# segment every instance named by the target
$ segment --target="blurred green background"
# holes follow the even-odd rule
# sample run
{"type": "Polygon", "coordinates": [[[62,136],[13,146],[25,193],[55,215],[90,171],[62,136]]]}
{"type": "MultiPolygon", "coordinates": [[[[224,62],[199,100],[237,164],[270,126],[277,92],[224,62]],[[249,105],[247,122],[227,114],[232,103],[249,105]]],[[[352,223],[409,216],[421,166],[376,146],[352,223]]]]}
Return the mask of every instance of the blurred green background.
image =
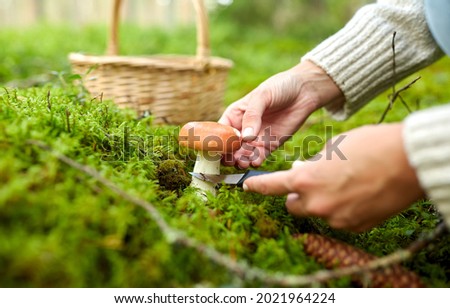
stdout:
{"type": "MultiPolygon", "coordinates": [[[[297,63],[302,54],[345,24],[352,14],[365,1],[335,1],[331,0],[311,1],[261,1],[247,0],[230,2],[226,5],[213,5],[210,11],[210,27],[211,47],[214,55],[232,59],[236,64],[230,79],[230,90],[248,91],[258,82],[276,72],[287,68],[297,63]],[[243,74],[245,83],[235,87],[234,80],[243,74]]],[[[83,51],[100,55],[105,51],[109,19],[108,15],[99,20],[91,20],[78,23],[70,19],[57,21],[39,18],[31,25],[19,25],[12,23],[1,27],[1,50],[0,83],[54,71],[69,71],[66,55],[73,51],[83,51]]],[[[141,25],[124,16],[121,31],[121,53],[125,55],[148,55],[159,53],[193,54],[195,50],[195,35],[194,20],[177,23],[176,14],[172,12],[173,25],[167,25],[168,20],[141,25]]],[[[170,1],[174,5],[190,2],[187,0],[170,1]]],[[[134,1],[125,1],[125,5],[134,1]]],[[[146,1],[150,3],[158,1],[146,1]]]]}

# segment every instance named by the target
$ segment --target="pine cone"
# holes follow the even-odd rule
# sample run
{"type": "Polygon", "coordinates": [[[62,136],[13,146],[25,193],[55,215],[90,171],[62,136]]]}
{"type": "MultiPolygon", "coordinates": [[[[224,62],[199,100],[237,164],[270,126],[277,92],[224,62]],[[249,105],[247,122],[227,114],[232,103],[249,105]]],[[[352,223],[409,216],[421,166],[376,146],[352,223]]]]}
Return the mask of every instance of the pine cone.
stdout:
{"type": "MultiPolygon", "coordinates": [[[[331,238],[315,234],[304,234],[299,236],[303,241],[305,252],[312,257],[318,262],[323,264],[327,269],[340,268],[356,265],[361,266],[376,259],[377,257],[355,247],[331,238]]],[[[360,275],[352,277],[355,283],[361,286],[365,286],[364,282],[368,283],[363,279],[368,277],[369,287],[393,287],[398,288],[415,287],[425,287],[418,275],[397,264],[388,267],[372,270],[364,278],[360,275]]]]}

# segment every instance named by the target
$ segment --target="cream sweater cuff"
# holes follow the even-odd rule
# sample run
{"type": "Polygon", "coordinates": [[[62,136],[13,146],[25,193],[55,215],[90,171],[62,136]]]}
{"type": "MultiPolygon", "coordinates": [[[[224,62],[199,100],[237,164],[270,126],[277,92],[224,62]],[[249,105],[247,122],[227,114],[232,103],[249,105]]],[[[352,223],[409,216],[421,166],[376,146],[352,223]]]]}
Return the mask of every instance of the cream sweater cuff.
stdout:
{"type": "Polygon", "coordinates": [[[342,110],[331,111],[335,119],[342,120],[347,118],[358,110],[369,101],[401,79],[438,59],[443,54],[429,32],[424,15],[422,0],[398,0],[394,1],[381,1],[361,8],[343,29],[323,42],[303,57],[302,61],[307,60],[312,61],[326,71],[345,95],[346,102],[342,110]],[[396,32],[395,43],[396,75],[393,74],[393,59],[392,40],[394,31],[396,32]]]}
{"type": "Polygon", "coordinates": [[[405,147],[411,165],[416,169],[421,185],[426,191],[431,200],[435,203],[438,209],[443,216],[446,222],[450,227],[450,139],[449,135],[450,129],[450,104],[443,106],[437,107],[414,113],[407,118],[404,123],[404,139],[405,147]]]}

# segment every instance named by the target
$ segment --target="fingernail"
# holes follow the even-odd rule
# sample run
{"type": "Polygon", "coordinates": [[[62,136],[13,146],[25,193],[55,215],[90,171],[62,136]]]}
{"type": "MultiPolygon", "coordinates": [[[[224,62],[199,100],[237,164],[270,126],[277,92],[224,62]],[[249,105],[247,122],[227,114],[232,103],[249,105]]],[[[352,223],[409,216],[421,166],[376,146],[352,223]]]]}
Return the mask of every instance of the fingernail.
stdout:
{"type": "Polygon", "coordinates": [[[248,191],[249,190],[248,186],[244,183],[242,187],[244,191],[248,191]]]}
{"type": "Polygon", "coordinates": [[[253,140],[255,138],[254,133],[254,131],[252,127],[249,127],[245,128],[242,134],[242,139],[245,140],[253,140]]]}
{"type": "Polygon", "coordinates": [[[299,167],[305,164],[305,162],[303,161],[297,160],[293,162],[292,167],[299,167]]]}

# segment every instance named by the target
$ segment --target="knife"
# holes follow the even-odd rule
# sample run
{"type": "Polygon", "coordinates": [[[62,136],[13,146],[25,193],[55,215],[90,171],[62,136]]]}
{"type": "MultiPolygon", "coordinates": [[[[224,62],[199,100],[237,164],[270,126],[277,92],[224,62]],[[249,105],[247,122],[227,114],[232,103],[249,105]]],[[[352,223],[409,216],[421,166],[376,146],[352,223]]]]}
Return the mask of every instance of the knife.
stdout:
{"type": "Polygon", "coordinates": [[[217,184],[221,184],[236,185],[241,187],[244,181],[249,178],[255,176],[273,173],[270,171],[263,171],[249,170],[244,173],[238,174],[217,175],[198,173],[190,172],[191,175],[201,180],[211,182],[217,184]]]}

